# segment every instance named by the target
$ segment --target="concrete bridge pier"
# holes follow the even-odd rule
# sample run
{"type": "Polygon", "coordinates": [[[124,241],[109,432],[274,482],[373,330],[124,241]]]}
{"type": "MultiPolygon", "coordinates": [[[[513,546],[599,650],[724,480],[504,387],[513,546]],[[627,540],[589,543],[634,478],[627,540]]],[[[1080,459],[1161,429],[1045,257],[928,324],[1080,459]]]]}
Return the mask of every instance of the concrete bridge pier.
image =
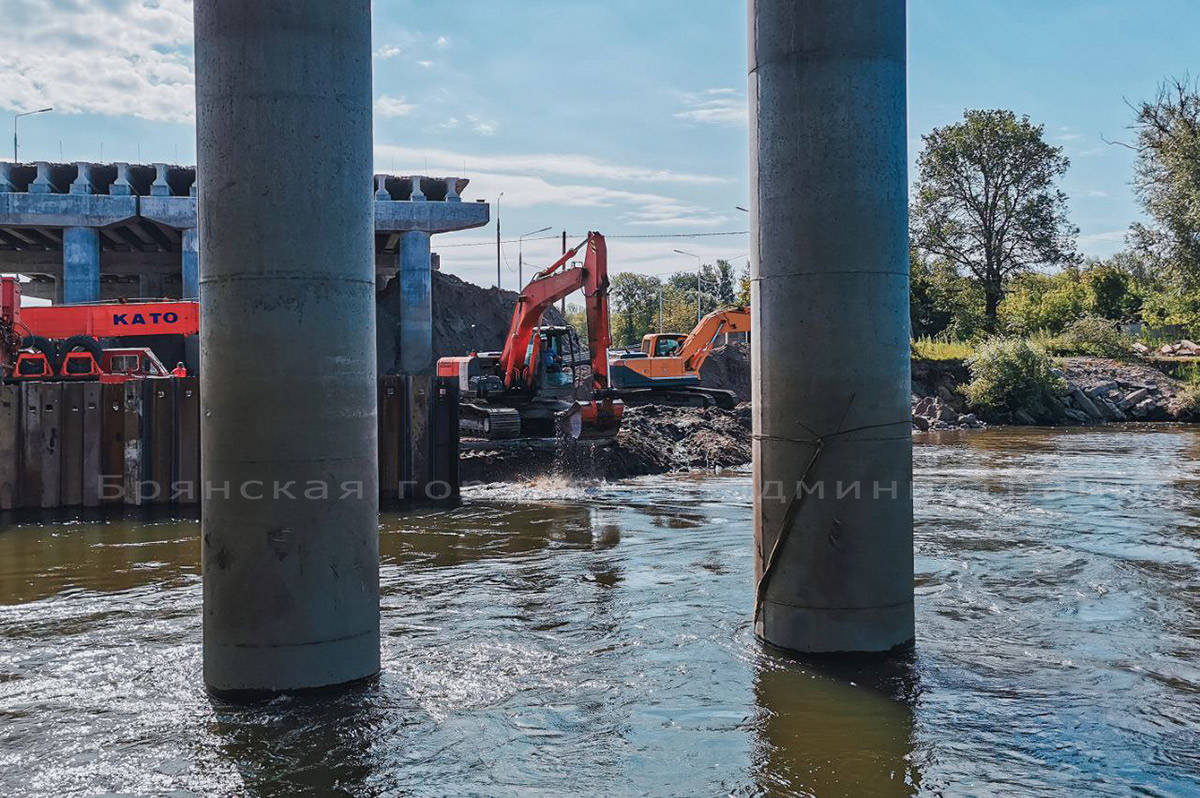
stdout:
{"type": "Polygon", "coordinates": [[[92,227],[73,226],[62,229],[63,257],[63,275],[60,301],[67,304],[94,302],[100,300],[100,246],[98,229],[92,227]]]}
{"type": "Polygon", "coordinates": [[[430,232],[418,230],[410,230],[400,234],[398,275],[401,301],[400,314],[400,370],[402,374],[418,375],[430,373],[433,365],[432,332],[432,306],[431,287],[432,275],[430,232]]]}
{"type": "Polygon", "coordinates": [[[204,630],[204,680],[211,692],[233,698],[334,686],[370,678],[379,669],[378,517],[372,174],[370,0],[198,0],[195,5],[201,311],[204,630]],[[296,174],[321,181],[320,200],[293,188],[296,174]]]}
{"type": "Polygon", "coordinates": [[[182,285],[181,298],[186,299],[197,299],[199,295],[199,237],[196,228],[191,228],[182,230],[181,237],[182,267],[182,285]]]}
{"type": "Polygon", "coordinates": [[[755,633],[769,644],[803,653],[884,652],[911,644],[914,639],[906,167],[905,0],[749,0],[749,80],[751,147],[754,473],[757,562],[755,633]]]}

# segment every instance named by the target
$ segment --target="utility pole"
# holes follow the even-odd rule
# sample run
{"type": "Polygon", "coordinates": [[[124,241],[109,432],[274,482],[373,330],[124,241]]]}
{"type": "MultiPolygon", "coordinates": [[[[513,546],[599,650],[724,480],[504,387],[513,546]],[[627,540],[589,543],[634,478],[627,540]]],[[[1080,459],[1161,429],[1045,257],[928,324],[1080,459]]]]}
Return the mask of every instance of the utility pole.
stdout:
{"type": "Polygon", "coordinates": [[[500,290],[501,286],[501,226],[500,201],[505,192],[500,192],[496,201],[496,257],[497,279],[497,289],[500,290]]]}
{"type": "MultiPolygon", "coordinates": [[[[34,111],[19,113],[14,115],[13,123],[14,127],[13,142],[13,158],[14,164],[18,162],[19,157],[18,134],[17,120],[22,117],[37,114],[49,112],[53,110],[52,106],[34,111]]],[[[61,159],[61,142],[60,144],[60,161],[61,159]]]]}
{"type": "Polygon", "coordinates": [[[661,280],[660,280],[658,288],[658,333],[663,333],[663,286],[661,280]]]}

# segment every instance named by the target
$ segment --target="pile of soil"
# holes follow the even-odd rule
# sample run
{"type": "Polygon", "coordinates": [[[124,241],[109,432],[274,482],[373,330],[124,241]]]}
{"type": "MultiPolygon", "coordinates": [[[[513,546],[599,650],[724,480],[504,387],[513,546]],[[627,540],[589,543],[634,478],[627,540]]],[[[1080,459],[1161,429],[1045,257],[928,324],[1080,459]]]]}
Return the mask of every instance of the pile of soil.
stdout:
{"type": "MultiPolygon", "coordinates": [[[[517,292],[476,286],[450,274],[434,270],[432,278],[433,348],[435,358],[464,355],[472,351],[498,351],[502,349],[517,297],[517,292]]],[[[376,294],[378,367],[381,374],[396,373],[400,300],[398,278],[393,278],[376,294]]],[[[556,306],[546,310],[542,323],[549,325],[566,325],[565,319],[556,306]]]]}
{"type": "Polygon", "coordinates": [[[737,402],[747,402],[751,400],[750,349],[748,342],[737,341],[715,348],[700,369],[701,382],[703,386],[734,391],[737,402]]]}
{"type": "Polygon", "coordinates": [[[522,482],[550,476],[562,477],[568,480],[609,480],[652,474],[736,466],[749,462],[751,457],[750,407],[743,403],[730,412],[714,408],[681,408],[650,405],[626,408],[621,430],[615,442],[600,444],[583,441],[517,440],[463,448],[460,461],[460,477],[464,486],[501,482],[522,482]]]}

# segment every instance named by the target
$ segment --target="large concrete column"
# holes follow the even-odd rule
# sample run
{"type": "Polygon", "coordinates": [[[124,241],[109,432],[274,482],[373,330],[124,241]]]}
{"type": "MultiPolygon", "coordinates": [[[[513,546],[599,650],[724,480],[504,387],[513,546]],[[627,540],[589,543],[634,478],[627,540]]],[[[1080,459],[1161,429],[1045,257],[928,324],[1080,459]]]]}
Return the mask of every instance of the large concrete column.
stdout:
{"type": "Polygon", "coordinates": [[[199,237],[195,228],[181,230],[182,290],[181,294],[183,299],[197,299],[199,295],[199,237]]]}
{"type": "Polygon", "coordinates": [[[400,327],[400,371],[405,374],[428,374],[433,364],[432,338],[431,261],[430,236],[428,232],[414,230],[401,233],[399,247],[400,327]]]}
{"type": "Polygon", "coordinates": [[[370,0],[197,0],[195,7],[201,309],[204,632],[204,679],[210,691],[232,696],[332,686],[371,677],[379,668],[378,519],[375,338],[374,332],[370,0]],[[297,174],[319,182],[319,202],[294,185],[297,174]]]}
{"type": "Polygon", "coordinates": [[[881,652],[909,644],[914,639],[906,170],[905,5],[903,0],[749,0],[751,141],[754,475],[759,587],[756,597],[755,633],[772,645],[800,652],[881,652]]]}
{"type": "Polygon", "coordinates": [[[63,266],[61,299],[63,303],[69,304],[99,301],[100,295],[100,247],[98,229],[89,227],[68,227],[63,229],[63,266]]]}

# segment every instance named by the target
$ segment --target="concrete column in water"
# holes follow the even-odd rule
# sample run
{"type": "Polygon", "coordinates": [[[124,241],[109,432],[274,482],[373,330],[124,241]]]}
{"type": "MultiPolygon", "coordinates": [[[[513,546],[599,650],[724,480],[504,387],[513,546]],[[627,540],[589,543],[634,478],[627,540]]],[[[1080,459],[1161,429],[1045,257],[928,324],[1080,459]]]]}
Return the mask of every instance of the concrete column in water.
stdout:
{"type": "Polygon", "coordinates": [[[63,263],[61,301],[67,304],[94,302],[100,299],[100,246],[98,229],[90,227],[68,227],[63,229],[63,263]]]}
{"type": "Polygon", "coordinates": [[[749,0],[749,83],[751,138],[754,478],[758,586],[755,611],[756,635],[780,648],[809,653],[886,651],[911,644],[914,639],[906,165],[905,0],[749,0]]]}
{"type": "Polygon", "coordinates": [[[431,276],[431,254],[430,233],[423,231],[414,230],[401,233],[399,246],[400,328],[400,371],[405,374],[415,375],[429,373],[433,363],[432,337],[431,276]]]}
{"type": "Polygon", "coordinates": [[[189,228],[181,230],[182,272],[182,299],[197,299],[199,295],[199,238],[196,228],[189,228]]]}
{"type": "Polygon", "coordinates": [[[372,177],[370,0],[197,0],[195,10],[201,309],[204,640],[204,679],[211,692],[240,696],[334,686],[374,676],[379,666],[378,517],[372,177]],[[318,197],[294,187],[297,174],[312,177],[318,197]]]}

